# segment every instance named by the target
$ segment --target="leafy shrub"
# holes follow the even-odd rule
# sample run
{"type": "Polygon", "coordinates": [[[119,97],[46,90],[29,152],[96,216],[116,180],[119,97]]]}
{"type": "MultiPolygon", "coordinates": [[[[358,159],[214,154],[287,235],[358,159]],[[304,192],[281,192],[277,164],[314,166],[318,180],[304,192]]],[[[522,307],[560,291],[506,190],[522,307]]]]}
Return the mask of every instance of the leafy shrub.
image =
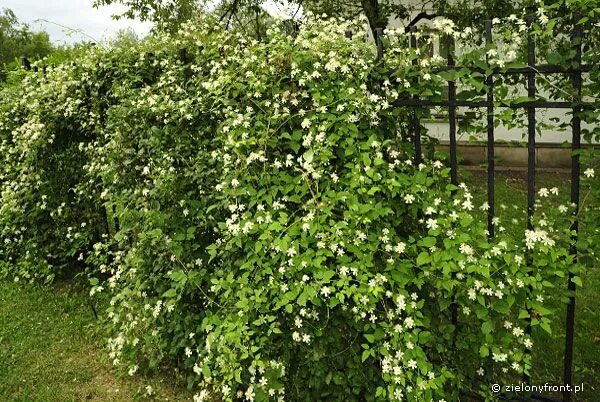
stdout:
{"type": "Polygon", "coordinates": [[[49,79],[31,75],[24,77],[22,85],[12,85],[3,90],[0,126],[2,140],[0,148],[3,158],[0,176],[2,184],[2,203],[0,207],[0,229],[3,239],[1,272],[9,272],[17,278],[29,280],[38,279],[51,281],[59,270],[77,263],[78,253],[93,243],[101,240],[99,224],[101,214],[100,205],[85,197],[77,197],[76,186],[84,174],[83,167],[85,156],[79,145],[90,141],[94,132],[88,123],[84,90],[80,82],[72,81],[69,69],[61,68],[54,71],[49,79]]]}
{"type": "MultiPolygon", "coordinates": [[[[0,121],[3,154],[1,228],[4,241],[2,273],[13,277],[50,280],[75,259],[85,262],[94,294],[105,295],[111,300],[105,315],[110,359],[133,374],[139,369],[175,362],[198,390],[197,401],[216,395],[225,401],[238,397],[250,400],[457,400],[460,392],[477,392],[491,397],[483,376],[505,383],[530,370],[528,323],[548,330],[552,312],[544,307],[545,299],[562,296],[553,283],[579,268],[570,253],[570,206],[560,206],[550,215],[538,214],[520,240],[505,235],[497,218],[498,236],[489,240],[484,223],[476,217],[471,194],[465,185],[451,186],[442,156],[429,149],[422,155],[414,155],[410,132],[414,111],[391,106],[395,99],[419,95],[435,100],[443,97],[443,87],[449,78],[481,90],[484,77],[433,73],[430,65],[444,61],[423,59],[417,49],[406,49],[403,34],[390,35],[388,57],[375,64],[371,47],[362,41],[345,39],[348,22],[311,20],[293,37],[273,28],[263,43],[226,31],[209,18],[203,18],[174,35],[150,39],[132,48],[92,49],[74,65],[50,69],[46,78],[27,75],[21,85],[4,89],[0,121]],[[189,49],[185,60],[178,48],[189,49]]],[[[464,61],[481,63],[484,51],[465,47],[464,61]]],[[[517,62],[518,45],[499,45],[503,52],[515,51],[509,62],[517,62]]],[[[437,28],[453,33],[452,23],[444,19],[437,28]]],[[[540,198],[553,197],[556,190],[542,190],[540,198]]],[[[455,35],[468,44],[473,34],[455,35]]]]}

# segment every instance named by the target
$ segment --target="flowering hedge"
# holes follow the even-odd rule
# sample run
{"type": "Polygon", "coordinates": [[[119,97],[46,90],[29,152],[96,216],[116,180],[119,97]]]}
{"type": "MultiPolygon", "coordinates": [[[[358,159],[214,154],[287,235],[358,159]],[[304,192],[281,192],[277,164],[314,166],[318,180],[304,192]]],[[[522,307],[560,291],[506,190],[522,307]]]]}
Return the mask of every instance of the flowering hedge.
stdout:
{"type": "MultiPolygon", "coordinates": [[[[500,383],[530,371],[531,335],[525,331],[528,324],[548,330],[552,312],[543,306],[546,299],[563,295],[553,286],[579,268],[569,251],[571,206],[558,205],[555,189],[540,189],[540,199],[557,207],[535,216],[532,229],[519,238],[508,236],[497,217],[498,236],[488,240],[485,223],[478,218],[471,191],[464,185],[452,186],[443,156],[429,150],[419,164],[409,141],[413,110],[389,106],[396,98],[417,95],[437,100],[449,78],[480,91],[484,78],[463,73],[435,74],[429,69],[444,60],[423,58],[419,49],[406,49],[404,34],[390,31],[385,60],[376,64],[370,44],[343,37],[348,28],[360,29],[344,21],[312,19],[293,37],[275,28],[262,43],[225,30],[205,17],[172,36],[154,37],[136,47],[94,48],[75,64],[49,69],[46,77],[21,72],[22,82],[3,90],[0,105],[0,152],[2,156],[0,226],[3,238],[1,274],[19,280],[52,280],[64,267],[81,266],[90,278],[92,295],[106,295],[110,302],[104,316],[111,361],[131,373],[176,361],[201,401],[216,395],[223,400],[457,400],[460,392],[474,392],[492,398],[484,377],[500,383]],[[189,49],[184,61],[178,48],[189,49]]],[[[456,32],[450,20],[438,21],[436,28],[464,43],[463,62],[480,64],[485,55],[502,68],[519,63],[522,46],[510,28],[524,23],[513,16],[498,26],[498,43],[484,50],[469,46],[477,31],[456,32]]]]}

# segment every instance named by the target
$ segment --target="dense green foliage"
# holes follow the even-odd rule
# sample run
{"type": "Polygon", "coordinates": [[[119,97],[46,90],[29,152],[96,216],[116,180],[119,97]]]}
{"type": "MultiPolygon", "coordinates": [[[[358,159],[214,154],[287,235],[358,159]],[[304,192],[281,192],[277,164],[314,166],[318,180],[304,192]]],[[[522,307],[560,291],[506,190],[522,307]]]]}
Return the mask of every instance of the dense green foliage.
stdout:
{"type": "MultiPolygon", "coordinates": [[[[0,231],[2,239],[0,274],[18,281],[51,280],[67,267],[80,266],[89,276],[93,294],[108,297],[111,303],[104,315],[111,361],[131,372],[175,361],[187,374],[200,402],[213,393],[228,401],[238,395],[249,400],[457,400],[459,392],[472,391],[493,398],[482,376],[507,383],[530,371],[531,336],[524,331],[528,323],[549,331],[552,312],[544,302],[564,296],[554,285],[572,272],[578,285],[580,268],[570,251],[572,206],[557,204],[554,189],[539,189],[539,199],[557,207],[534,216],[532,229],[515,238],[506,234],[500,218],[495,221],[498,236],[488,240],[485,223],[475,217],[473,197],[466,185],[451,186],[443,157],[427,147],[423,155],[415,155],[410,140],[413,109],[390,106],[395,99],[413,96],[441,100],[448,80],[458,81],[463,99],[476,98],[484,87],[485,74],[472,74],[466,69],[435,74],[431,67],[444,62],[439,56],[427,57],[423,49],[408,49],[404,32],[389,32],[385,59],[374,63],[372,47],[361,39],[347,40],[346,28],[361,29],[341,20],[309,20],[293,38],[277,28],[269,30],[264,41],[247,38],[203,17],[175,33],[154,37],[134,46],[89,49],[75,64],[50,68],[45,76],[19,72],[21,83],[4,88],[0,102],[0,153],[4,162],[0,172],[0,231]],[[460,325],[451,324],[454,308],[460,325]]],[[[522,63],[524,20],[512,17],[494,22],[496,42],[487,48],[473,47],[478,30],[458,30],[450,20],[439,20],[434,27],[442,35],[452,35],[462,49],[459,64],[505,68],[522,63]]],[[[541,44],[550,39],[553,28],[542,11],[533,29],[541,44]]],[[[498,80],[498,97],[507,103],[520,90],[498,80]]],[[[497,119],[518,124],[518,114],[504,113],[497,119]]]]}

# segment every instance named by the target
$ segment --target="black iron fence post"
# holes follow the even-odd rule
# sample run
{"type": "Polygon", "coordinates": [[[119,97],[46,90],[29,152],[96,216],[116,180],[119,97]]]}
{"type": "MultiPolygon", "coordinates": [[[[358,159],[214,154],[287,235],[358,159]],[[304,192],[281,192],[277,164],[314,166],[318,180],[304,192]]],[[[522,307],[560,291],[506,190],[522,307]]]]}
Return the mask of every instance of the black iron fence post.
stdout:
{"type": "MultiPolygon", "coordinates": [[[[532,218],[534,211],[535,198],[536,162],[536,106],[527,106],[527,112],[528,152],[528,167],[527,171],[528,185],[528,197],[527,220],[527,226],[529,230],[533,230],[532,218]]],[[[527,74],[527,91],[529,100],[533,101],[536,96],[536,69],[535,71],[536,58],[535,41],[532,32],[533,17],[528,15],[527,20],[528,33],[527,34],[527,59],[529,70],[527,74]]]]}
{"type": "MultiPolygon", "coordinates": [[[[454,80],[450,80],[448,83],[448,112],[449,126],[450,148],[451,184],[457,186],[458,184],[457,147],[456,136],[456,85],[454,80]]],[[[450,68],[455,67],[454,54],[454,46],[455,44],[452,36],[448,35],[445,37],[447,48],[447,63],[450,68]]],[[[455,294],[454,296],[453,294],[451,308],[451,322],[454,327],[455,334],[454,341],[456,340],[457,327],[458,323],[458,307],[455,294]]],[[[455,190],[451,191],[454,195],[455,190]]]]}
{"type": "MultiPolygon", "coordinates": [[[[493,72],[488,74],[486,78],[487,106],[487,174],[488,184],[487,188],[488,196],[488,208],[487,212],[488,230],[488,234],[489,238],[493,238],[495,233],[494,228],[495,200],[494,172],[495,166],[495,152],[494,145],[495,141],[494,134],[494,87],[493,72]]],[[[485,42],[488,46],[492,44],[492,21],[486,19],[485,24],[485,42]]]]}
{"type": "MultiPolygon", "coordinates": [[[[528,203],[527,204],[527,226],[528,230],[533,230],[532,218],[534,213],[535,195],[536,165],[536,110],[535,106],[527,106],[528,153],[527,184],[528,203]]],[[[529,70],[527,73],[527,91],[529,100],[533,101],[536,95],[536,66],[535,41],[532,33],[533,25],[533,16],[529,15],[527,18],[527,61],[529,70]]],[[[528,307],[529,315],[526,332],[529,336],[532,332],[531,319],[532,310],[528,307]]],[[[525,382],[529,381],[530,377],[525,371],[522,378],[525,382]]],[[[527,257],[527,264],[531,265],[531,258],[527,257]]],[[[531,354],[531,349],[526,349],[526,353],[531,354]]],[[[531,288],[528,289],[531,297],[531,288]]]]}
{"type": "Polygon", "coordinates": [[[21,64],[23,68],[27,71],[30,71],[31,69],[31,64],[27,57],[22,57],[21,60],[21,64]]]}
{"type": "MultiPolygon", "coordinates": [[[[575,71],[572,76],[572,82],[576,95],[572,118],[572,149],[571,172],[571,202],[576,206],[573,212],[575,219],[570,228],[573,234],[573,242],[570,251],[574,259],[574,263],[577,263],[577,248],[576,244],[578,231],[579,193],[580,167],[579,154],[581,142],[581,122],[580,113],[582,109],[579,104],[582,94],[582,76],[580,71],[582,60],[582,41],[583,31],[580,21],[580,13],[574,13],[573,18],[572,43],[575,50],[575,71]]],[[[572,385],[572,374],[575,316],[575,297],[576,285],[573,281],[573,273],[569,272],[568,290],[571,292],[567,308],[566,323],[566,335],[564,361],[564,385],[572,385]]],[[[572,394],[564,388],[563,399],[564,402],[570,402],[572,394]]]]}
{"type": "Polygon", "coordinates": [[[376,59],[379,61],[383,59],[384,52],[383,45],[383,35],[384,29],[382,28],[377,28],[375,29],[376,35],[376,40],[377,54],[376,59]]]}
{"type": "Polygon", "coordinates": [[[192,75],[193,73],[191,67],[189,66],[190,60],[189,53],[187,49],[188,48],[182,48],[180,49],[179,50],[179,59],[184,69],[184,75],[186,79],[189,79],[192,75]]]}
{"type": "MultiPolygon", "coordinates": [[[[419,115],[416,108],[412,111],[414,112],[413,123],[413,137],[415,153],[415,162],[417,166],[421,163],[422,159],[421,142],[421,129],[419,115]]],[[[418,51],[417,40],[416,36],[417,30],[416,26],[410,26],[410,44],[412,48],[418,51]]],[[[417,65],[418,61],[416,57],[412,62],[413,65],[417,65]]],[[[418,96],[414,94],[413,99],[418,102],[418,96]]]]}
{"type": "MultiPolygon", "coordinates": [[[[457,148],[457,143],[456,136],[457,132],[456,127],[456,84],[454,80],[448,81],[448,109],[449,129],[450,151],[451,183],[458,186],[457,148]]],[[[452,68],[455,67],[454,54],[454,39],[449,35],[446,36],[447,50],[448,51],[447,58],[448,67],[452,68]]]]}

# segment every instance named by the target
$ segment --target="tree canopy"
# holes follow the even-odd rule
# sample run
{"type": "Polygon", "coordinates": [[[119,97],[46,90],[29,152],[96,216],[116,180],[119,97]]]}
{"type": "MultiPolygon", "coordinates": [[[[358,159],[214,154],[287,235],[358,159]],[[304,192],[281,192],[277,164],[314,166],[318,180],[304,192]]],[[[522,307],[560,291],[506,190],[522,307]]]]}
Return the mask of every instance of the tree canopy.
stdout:
{"type": "MultiPolygon", "coordinates": [[[[335,17],[354,18],[362,15],[366,17],[373,32],[379,27],[385,27],[391,18],[402,20],[405,26],[413,25],[424,19],[430,19],[442,15],[453,19],[457,25],[471,25],[475,22],[496,17],[505,17],[530,4],[531,0],[377,0],[275,0],[268,3],[298,7],[319,15],[324,14],[335,17]]],[[[201,10],[216,13],[222,20],[252,29],[256,29],[256,24],[247,24],[242,21],[257,20],[264,17],[264,13],[257,11],[267,0],[219,0],[215,1],[203,0],[95,0],[95,6],[118,4],[124,5],[128,10],[117,18],[138,18],[142,20],[154,22],[159,30],[169,30],[175,28],[201,10]]]]}
{"type": "Polygon", "coordinates": [[[115,4],[120,4],[126,7],[126,11],[120,15],[116,15],[115,18],[138,18],[143,21],[150,21],[154,23],[158,29],[163,30],[177,26],[182,22],[187,20],[197,12],[205,2],[204,0],[108,0],[94,0],[94,6],[97,7],[115,4]]]}
{"type": "Polygon", "coordinates": [[[4,79],[8,70],[17,62],[19,57],[40,58],[46,56],[52,51],[53,47],[50,41],[49,36],[46,32],[33,32],[27,24],[20,22],[14,12],[9,9],[5,9],[0,12],[0,81],[4,79]]]}

